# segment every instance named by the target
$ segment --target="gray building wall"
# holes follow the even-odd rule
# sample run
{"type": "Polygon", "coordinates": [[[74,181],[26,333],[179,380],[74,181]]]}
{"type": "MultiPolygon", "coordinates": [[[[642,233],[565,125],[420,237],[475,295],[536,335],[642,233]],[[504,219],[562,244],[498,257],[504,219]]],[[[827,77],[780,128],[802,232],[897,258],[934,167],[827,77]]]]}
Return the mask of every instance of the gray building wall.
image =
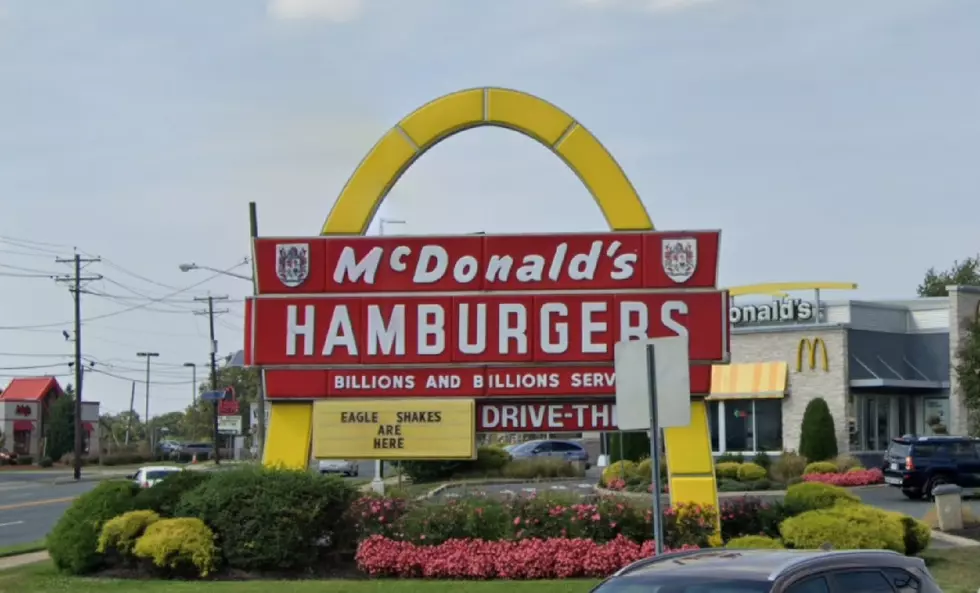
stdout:
{"type": "Polygon", "coordinates": [[[739,331],[732,336],[732,363],[774,362],[780,361],[788,363],[788,392],[783,405],[783,447],[787,450],[796,450],[799,445],[801,423],[806,406],[813,398],[820,397],[825,399],[834,418],[839,451],[847,451],[849,442],[848,423],[849,364],[847,334],[842,326],[815,325],[811,327],[799,325],[787,328],[773,327],[739,331]],[[808,352],[804,352],[803,369],[797,370],[797,353],[801,339],[821,338],[826,346],[830,371],[823,371],[821,356],[818,356],[816,369],[809,369],[808,352]]]}
{"type": "Polygon", "coordinates": [[[949,350],[949,334],[945,332],[910,334],[864,330],[849,330],[850,380],[875,379],[929,381],[948,381],[950,369],[949,350]]]}

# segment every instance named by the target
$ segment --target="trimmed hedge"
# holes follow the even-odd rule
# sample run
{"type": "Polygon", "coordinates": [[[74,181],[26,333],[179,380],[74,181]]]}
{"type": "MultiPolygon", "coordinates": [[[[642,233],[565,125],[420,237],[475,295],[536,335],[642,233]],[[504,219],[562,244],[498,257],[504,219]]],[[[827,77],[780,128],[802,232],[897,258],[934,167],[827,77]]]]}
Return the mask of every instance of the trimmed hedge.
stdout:
{"type": "Polygon", "coordinates": [[[767,472],[765,468],[754,463],[749,462],[741,465],[737,471],[737,479],[742,482],[752,482],[762,480],[767,477],[767,472]]]}
{"type": "Polygon", "coordinates": [[[886,511],[859,504],[844,504],[829,508],[805,512],[782,522],[780,532],[787,547],[802,549],[814,549],[829,543],[834,549],[884,549],[906,554],[905,529],[902,521],[886,511]]]}
{"type": "Polygon", "coordinates": [[[101,483],[92,490],[77,498],[62,516],[47,538],[47,550],[55,565],[59,570],[76,575],[88,574],[102,568],[105,558],[96,551],[104,523],[132,509],[137,488],[131,481],[107,481],[101,483]]]}
{"type": "Polygon", "coordinates": [[[784,506],[790,514],[798,514],[808,511],[826,509],[842,503],[860,503],[860,498],[844,488],[819,482],[806,482],[797,484],[788,488],[784,501],[784,506]]]}
{"type": "Polygon", "coordinates": [[[839,469],[837,463],[830,461],[820,461],[807,464],[802,475],[834,473],[838,473],[839,469]]]}
{"type": "Polygon", "coordinates": [[[758,535],[747,535],[735,538],[728,541],[725,548],[734,549],[784,549],[785,547],[780,540],[774,538],[758,535]]]}
{"type": "Polygon", "coordinates": [[[173,517],[182,496],[210,479],[213,474],[209,472],[184,470],[169,475],[151,488],[140,490],[134,501],[134,508],[139,509],[151,510],[164,517],[173,517]]]}

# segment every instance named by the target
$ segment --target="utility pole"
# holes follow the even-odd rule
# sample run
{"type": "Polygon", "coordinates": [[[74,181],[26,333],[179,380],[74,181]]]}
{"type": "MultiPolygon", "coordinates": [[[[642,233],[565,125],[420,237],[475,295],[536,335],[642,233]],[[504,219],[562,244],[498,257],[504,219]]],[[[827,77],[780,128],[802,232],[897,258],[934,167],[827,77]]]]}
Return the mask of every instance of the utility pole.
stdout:
{"type": "Polygon", "coordinates": [[[147,437],[147,441],[150,448],[149,454],[153,455],[155,453],[153,443],[153,436],[151,432],[149,413],[150,373],[151,359],[161,355],[156,352],[138,352],[137,357],[146,358],[145,400],[145,412],[144,423],[146,427],[147,437]]]}
{"type": "Polygon", "coordinates": [[[74,433],[73,478],[78,481],[81,477],[82,458],[83,452],[82,393],[83,373],[81,353],[81,283],[101,279],[101,275],[82,276],[82,264],[99,262],[102,258],[82,258],[77,252],[72,259],[57,258],[56,263],[74,263],[74,274],[55,278],[59,282],[70,282],[70,291],[74,298],[74,370],[75,374],[74,433]]]}
{"type": "MultiPolygon", "coordinates": [[[[215,336],[215,328],[214,317],[216,314],[227,313],[228,309],[214,310],[214,301],[219,301],[228,300],[228,296],[213,296],[209,295],[208,297],[195,297],[195,301],[205,301],[209,304],[207,311],[195,311],[195,314],[204,314],[208,315],[209,321],[209,330],[211,346],[210,349],[210,370],[211,374],[210,381],[212,391],[218,391],[217,362],[216,364],[217,344],[215,336]]],[[[220,464],[220,436],[218,426],[218,411],[219,403],[217,400],[213,402],[213,429],[214,451],[214,460],[216,465],[220,464]]]]}
{"type": "Polygon", "coordinates": [[[134,410],[135,396],[136,383],[134,380],[131,385],[131,393],[129,410],[130,414],[127,421],[127,426],[126,430],[125,443],[128,447],[130,440],[130,435],[132,427],[132,423],[135,412],[134,410]]]}
{"type": "MultiPolygon", "coordinates": [[[[259,376],[258,391],[256,400],[257,412],[257,423],[256,448],[260,462],[264,455],[264,447],[266,435],[265,397],[263,376],[259,376]]],[[[252,271],[253,295],[258,295],[257,270],[255,263],[254,241],[258,236],[257,209],[255,202],[249,202],[249,214],[251,243],[253,248],[252,259],[252,271]]],[[[264,374],[264,370],[259,372],[264,374]]]]}
{"type": "Polygon", "coordinates": [[[196,371],[197,366],[196,363],[190,362],[183,363],[183,367],[190,367],[192,371],[192,405],[196,407],[198,384],[197,386],[196,371]]]}

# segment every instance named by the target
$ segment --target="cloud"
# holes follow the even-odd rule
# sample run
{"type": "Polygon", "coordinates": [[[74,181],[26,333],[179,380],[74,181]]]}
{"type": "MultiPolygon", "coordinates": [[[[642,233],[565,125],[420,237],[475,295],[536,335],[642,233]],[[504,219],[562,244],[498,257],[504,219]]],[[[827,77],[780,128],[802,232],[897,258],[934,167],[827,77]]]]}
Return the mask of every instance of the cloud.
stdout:
{"type": "Polygon", "coordinates": [[[268,11],[271,17],[281,20],[324,20],[339,23],[344,23],[353,21],[360,17],[363,9],[363,0],[269,0],[268,11]]]}
{"type": "Polygon", "coordinates": [[[657,13],[676,12],[710,3],[718,2],[720,0],[573,0],[579,5],[593,8],[606,9],[613,9],[618,8],[647,11],[657,13]]]}

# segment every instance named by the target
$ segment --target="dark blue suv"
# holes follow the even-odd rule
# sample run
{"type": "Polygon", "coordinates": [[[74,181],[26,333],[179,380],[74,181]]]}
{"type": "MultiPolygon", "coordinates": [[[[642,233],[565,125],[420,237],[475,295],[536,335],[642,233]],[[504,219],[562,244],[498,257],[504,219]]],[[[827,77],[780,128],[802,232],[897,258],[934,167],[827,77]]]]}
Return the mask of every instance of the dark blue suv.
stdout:
{"type": "Polygon", "coordinates": [[[980,439],[972,437],[952,436],[923,436],[907,435],[892,440],[883,460],[884,483],[901,489],[904,495],[911,499],[931,498],[934,488],[944,484],[954,484],[963,488],[965,496],[980,493],[980,439]]]}

